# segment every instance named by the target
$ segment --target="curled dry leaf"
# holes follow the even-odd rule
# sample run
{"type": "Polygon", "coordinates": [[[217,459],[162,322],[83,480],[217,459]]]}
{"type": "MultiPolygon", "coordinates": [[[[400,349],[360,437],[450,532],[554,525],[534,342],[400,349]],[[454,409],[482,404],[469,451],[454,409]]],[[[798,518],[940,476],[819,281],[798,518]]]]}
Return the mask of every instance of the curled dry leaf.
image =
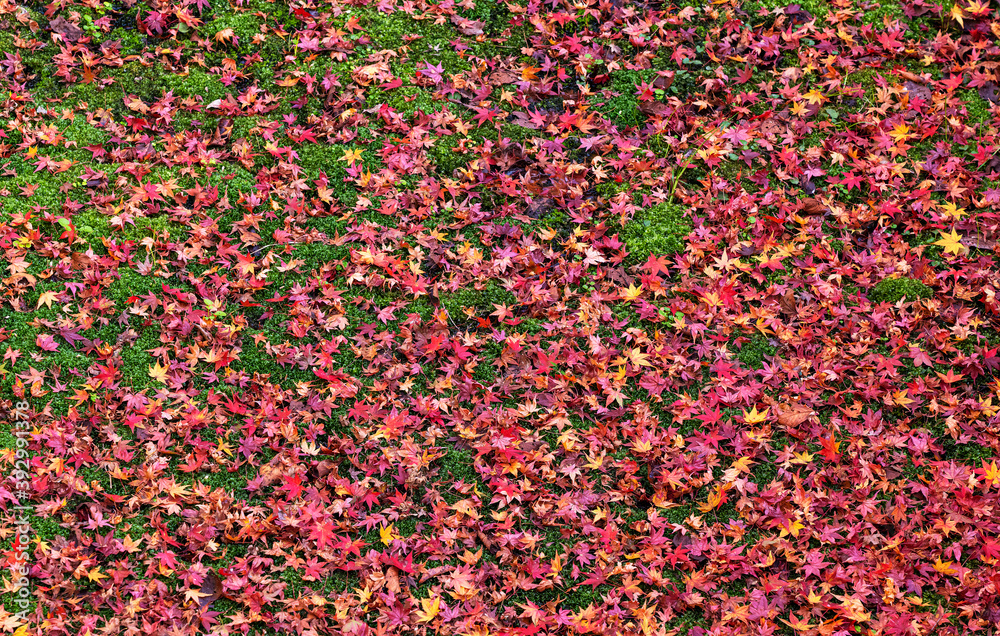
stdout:
{"type": "Polygon", "coordinates": [[[781,311],[787,315],[793,315],[797,314],[798,308],[797,301],[794,292],[789,290],[783,294],[779,300],[779,304],[781,311]]]}
{"type": "Polygon", "coordinates": [[[485,21],[475,20],[470,20],[462,17],[454,13],[451,17],[451,22],[457,26],[460,33],[467,35],[480,35],[484,33],[483,28],[485,25],[485,21]]]}
{"type": "Polygon", "coordinates": [[[53,31],[62,35],[65,40],[69,42],[75,42],[83,37],[84,33],[82,29],[76,24],[68,20],[61,16],[58,16],[49,22],[49,28],[53,31]]]}
{"type": "Polygon", "coordinates": [[[829,209],[823,202],[811,197],[800,199],[799,204],[802,214],[809,215],[821,215],[829,212],[829,209]]]}
{"type": "Polygon", "coordinates": [[[778,422],[784,426],[790,428],[796,428],[817,414],[812,408],[796,403],[791,403],[778,406],[778,422]]]}
{"type": "Polygon", "coordinates": [[[223,592],[223,585],[221,580],[215,570],[209,570],[200,587],[198,601],[201,609],[207,609],[213,602],[221,597],[223,592]]]}

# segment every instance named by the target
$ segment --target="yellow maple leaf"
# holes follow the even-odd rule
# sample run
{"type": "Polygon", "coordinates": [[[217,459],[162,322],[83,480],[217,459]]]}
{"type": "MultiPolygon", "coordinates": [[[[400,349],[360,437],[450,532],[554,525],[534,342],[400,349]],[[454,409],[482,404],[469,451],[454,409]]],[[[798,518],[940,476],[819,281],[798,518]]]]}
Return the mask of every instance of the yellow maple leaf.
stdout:
{"type": "Polygon", "coordinates": [[[399,538],[395,531],[393,523],[387,526],[380,529],[380,536],[382,543],[386,545],[390,545],[394,539],[399,538]]]}
{"type": "Polygon", "coordinates": [[[941,239],[932,244],[941,246],[946,253],[960,254],[966,249],[964,245],[961,244],[960,240],[961,238],[953,228],[950,234],[942,231],[940,232],[942,237],[941,239]]]}
{"type": "Polygon", "coordinates": [[[36,309],[44,304],[50,309],[53,301],[57,300],[58,294],[56,291],[49,290],[41,293],[38,300],[36,305],[36,309]]]}
{"type": "Polygon", "coordinates": [[[935,570],[941,573],[954,576],[957,576],[958,572],[953,561],[941,561],[941,559],[937,559],[933,566],[935,570]]]}
{"type": "Polygon", "coordinates": [[[632,449],[638,454],[643,454],[652,451],[652,443],[648,440],[635,440],[632,445],[632,449]]]}
{"type": "Polygon", "coordinates": [[[1000,486],[1000,468],[994,459],[990,464],[986,464],[986,460],[982,460],[983,473],[983,477],[986,487],[993,486],[1000,486]]]}
{"type": "Polygon", "coordinates": [[[987,14],[990,10],[989,5],[989,1],[983,2],[982,3],[975,0],[970,0],[965,10],[972,16],[979,16],[987,14]]]}
{"type": "Polygon", "coordinates": [[[652,366],[649,360],[649,355],[642,352],[639,348],[637,348],[630,350],[629,355],[630,361],[637,366],[652,366]]]}
{"type": "Polygon", "coordinates": [[[963,11],[961,7],[956,4],[952,6],[950,13],[953,18],[962,26],[964,27],[963,15],[963,11]]]}
{"type": "Polygon", "coordinates": [[[813,460],[814,456],[812,453],[806,452],[794,452],[793,454],[794,458],[789,462],[792,464],[800,464],[804,465],[809,463],[813,460]]]}
{"type": "Polygon", "coordinates": [[[941,206],[941,211],[948,217],[957,220],[961,219],[966,214],[966,210],[963,208],[958,208],[953,202],[949,202],[941,206]]]}
{"type": "Polygon", "coordinates": [[[637,287],[633,284],[630,283],[629,287],[622,292],[622,299],[626,301],[631,301],[637,298],[641,295],[642,289],[641,285],[637,287]]]}
{"type": "Polygon", "coordinates": [[[418,622],[429,622],[436,617],[440,610],[440,597],[436,597],[432,598],[420,599],[422,610],[417,610],[418,622]]]}
{"type": "Polygon", "coordinates": [[[740,472],[751,473],[750,468],[753,462],[752,458],[748,456],[743,456],[736,461],[730,466],[740,472]]]}
{"type": "Polygon", "coordinates": [[[362,154],[360,150],[356,149],[351,149],[346,151],[340,159],[342,161],[347,161],[351,166],[357,161],[362,159],[362,154]]]}
{"type": "Polygon", "coordinates": [[[160,365],[158,362],[149,367],[148,375],[153,379],[161,382],[166,383],[168,367],[160,365]]]}
{"type": "Polygon", "coordinates": [[[807,101],[812,104],[821,104],[828,100],[822,93],[815,89],[814,89],[804,95],[804,96],[807,101]]]}
{"type": "Polygon", "coordinates": [[[231,447],[220,437],[218,437],[218,444],[217,449],[231,457],[234,456],[231,447]]]}
{"type": "Polygon", "coordinates": [[[87,577],[90,581],[95,582],[99,582],[101,579],[108,578],[105,574],[101,573],[100,568],[95,568],[87,573],[87,577]]]}
{"type": "Polygon", "coordinates": [[[910,130],[908,126],[903,123],[899,123],[893,130],[889,132],[889,136],[893,138],[897,142],[904,141],[908,138],[910,130]]]}
{"type": "Polygon", "coordinates": [[[192,588],[185,589],[185,600],[194,603],[198,603],[199,599],[211,596],[210,594],[201,592],[200,590],[192,588]]]}
{"type": "Polygon", "coordinates": [[[758,412],[755,406],[750,412],[743,410],[743,415],[747,424],[752,424],[764,422],[770,409],[766,407],[763,412],[758,412]]]}
{"type": "Polygon", "coordinates": [[[798,520],[793,521],[785,521],[780,526],[779,538],[784,537],[790,534],[797,539],[799,533],[805,526],[798,520]]]}

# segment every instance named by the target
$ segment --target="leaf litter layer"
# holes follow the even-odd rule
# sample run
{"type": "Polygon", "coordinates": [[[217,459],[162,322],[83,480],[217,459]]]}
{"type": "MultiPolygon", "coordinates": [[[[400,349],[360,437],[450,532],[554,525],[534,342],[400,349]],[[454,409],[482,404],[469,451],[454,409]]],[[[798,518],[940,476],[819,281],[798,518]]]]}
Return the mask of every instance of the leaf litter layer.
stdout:
{"type": "Polygon", "coordinates": [[[25,397],[32,404],[30,573],[34,605],[22,626],[7,571],[0,629],[21,634],[929,634],[989,633],[998,623],[998,432],[1000,169],[997,110],[1000,16],[990,3],[715,2],[343,2],[185,1],[16,3],[0,0],[0,179],[2,458],[0,537],[6,566],[15,554],[13,402],[25,397]]]}

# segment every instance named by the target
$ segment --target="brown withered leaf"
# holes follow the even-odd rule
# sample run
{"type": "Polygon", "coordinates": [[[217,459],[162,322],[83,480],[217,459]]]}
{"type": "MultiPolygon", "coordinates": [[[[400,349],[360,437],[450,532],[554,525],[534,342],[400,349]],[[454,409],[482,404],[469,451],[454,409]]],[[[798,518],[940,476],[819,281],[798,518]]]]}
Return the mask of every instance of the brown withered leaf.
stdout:
{"type": "Polygon", "coordinates": [[[799,200],[802,215],[819,215],[827,213],[829,209],[827,206],[815,198],[808,197],[799,200]]]}
{"type": "Polygon", "coordinates": [[[669,89],[673,82],[675,78],[675,74],[671,71],[670,74],[665,76],[659,76],[654,80],[653,84],[654,88],[665,90],[669,89]]]}
{"type": "Polygon", "coordinates": [[[519,75],[509,70],[501,70],[494,73],[490,76],[493,81],[504,84],[512,83],[521,79],[519,75]]]}
{"type": "Polygon", "coordinates": [[[533,219],[539,219],[545,216],[551,209],[554,203],[553,199],[545,197],[542,197],[532,200],[526,211],[526,215],[533,219]]]}
{"type": "Polygon", "coordinates": [[[393,567],[389,567],[386,573],[385,579],[387,588],[393,593],[399,593],[401,589],[397,568],[393,567]]]}
{"type": "Polygon", "coordinates": [[[814,410],[806,406],[792,402],[791,404],[779,405],[778,412],[778,422],[782,425],[791,428],[797,427],[816,414],[814,410]]]}
{"type": "Polygon", "coordinates": [[[214,570],[210,570],[208,574],[205,578],[199,590],[200,594],[198,601],[201,609],[205,609],[222,596],[223,587],[221,579],[214,570]]]}
{"type": "Polygon", "coordinates": [[[67,20],[61,16],[58,16],[49,22],[49,27],[52,31],[60,34],[67,42],[75,42],[83,37],[84,33],[82,29],[74,23],[67,20]]]}
{"type": "Polygon", "coordinates": [[[75,270],[78,269],[82,269],[88,267],[93,262],[92,258],[83,253],[75,252],[71,256],[71,268],[75,270]]]}
{"type": "Polygon", "coordinates": [[[996,83],[992,82],[988,82],[978,88],[978,93],[980,97],[994,104],[1000,100],[1000,92],[998,92],[998,87],[996,83]]]}
{"type": "Polygon", "coordinates": [[[460,33],[467,35],[480,35],[484,33],[483,28],[485,25],[485,21],[475,20],[470,20],[456,14],[451,15],[451,22],[457,26],[460,33]]]}
{"type": "Polygon", "coordinates": [[[337,464],[331,461],[327,460],[323,460],[318,463],[316,467],[317,474],[321,478],[325,477],[332,472],[336,470],[337,464]]]}
{"type": "Polygon", "coordinates": [[[932,101],[932,91],[926,86],[922,82],[918,82],[912,79],[907,79],[904,86],[910,98],[918,97],[928,103],[932,101]]]}
{"type": "Polygon", "coordinates": [[[996,239],[992,238],[981,232],[974,232],[962,237],[961,242],[962,244],[979,249],[988,250],[993,250],[997,247],[997,243],[996,239]]]}
{"type": "Polygon", "coordinates": [[[797,314],[797,307],[795,295],[790,289],[779,299],[779,305],[783,313],[793,315],[797,314]]]}
{"type": "Polygon", "coordinates": [[[231,119],[221,119],[219,122],[211,140],[208,145],[211,146],[223,147],[228,144],[233,128],[233,123],[231,119]]]}

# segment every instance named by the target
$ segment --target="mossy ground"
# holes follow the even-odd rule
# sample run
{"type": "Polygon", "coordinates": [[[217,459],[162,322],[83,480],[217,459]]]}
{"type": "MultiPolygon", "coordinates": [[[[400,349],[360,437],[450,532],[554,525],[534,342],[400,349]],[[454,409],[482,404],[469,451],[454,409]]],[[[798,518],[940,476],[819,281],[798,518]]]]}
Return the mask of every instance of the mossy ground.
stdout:
{"type": "MultiPolygon", "coordinates": [[[[149,67],[148,60],[129,59],[120,67],[101,71],[108,85],[58,83],[47,51],[25,53],[25,64],[40,77],[32,92],[40,103],[78,106],[74,118],[57,123],[61,134],[77,143],[75,148],[40,148],[39,153],[55,161],[77,161],[67,172],[37,175],[34,164],[15,157],[8,162],[18,176],[0,178],[0,187],[15,193],[30,184],[39,186],[30,197],[6,196],[0,214],[5,221],[36,208],[60,211],[68,186],[75,195],[82,195],[81,176],[93,157],[83,147],[108,143],[112,135],[87,120],[86,113],[104,109],[123,117],[128,94],[152,103],[168,93],[206,105],[239,93],[239,85],[227,85],[211,67],[259,52],[262,60],[240,67],[241,81],[285,94],[275,113],[304,120],[323,111],[318,99],[298,107],[292,105],[308,94],[300,85],[279,91],[275,69],[296,43],[271,37],[259,51],[252,41],[267,25],[292,26],[290,7],[255,0],[242,8],[210,6],[201,32],[227,41],[205,54],[205,62],[166,73],[149,67]]],[[[445,76],[469,71],[473,65],[451,45],[455,34],[447,25],[411,19],[403,10],[387,15],[371,8],[350,7],[337,27],[354,17],[369,42],[358,49],[365,54],[398,49],[405,35],[421,36],[407,43],[408,60],[390,64],[393,74],[409,83],[423,63],[441,64],[445,76]]],[[[43,357],[35,339],[42,331],[34,319],[56,320],[63,312],[59,305],[35,307],[41,293],[51,288],[42,283],[27,297],[27,311],[4,311],[0,324],[10,336],[3,344],[25,354],[0,377],[0,386],[9,392],[17,373],[37,369],[86,372],[94,359],[63,342],[58,351],[43,357]]],[[[376,173],[386,165],[373,129],[360,128],[344,143],[303,143],[296,148],[299,166],[309,179],[327,178],[337,205],[352,210],[361,196],[341,156],[358,150],[366,167],[376,173]]],[[[676,201],[642,206],[619,233],[634,265],[651,256],[680,254],[693,228],[688,207],[676,201]]],[[[397,315],[413,312],[429,323],[438,307],[444,309],[453,329],[473,330],[500,306],[515,308],[517,295],[496,281],[480,288],[463,286],[411,301],[397,315]]],[[[232,138],[247,138],[262,158],[253,171],[231,162],[197,178],[160,165],[140,181],[147,184],[176,179],[182,187],[219,187],[232,201],[256,191],[257,168],[273,168],[257,117],[235,117],[232,138]]],[[[245,311],[261,321],[242,333],[240,359],[231,365],[233,371],[264,375],[285,385],[315,380],[313,373],[277,360],[253,336],[265,336],[272,344],[290,342],[287,311],[245,311]]],[[[651,122],[637,96],[638,85],[655,79],[656,70],[609,70],[608,84],[589,97],[589,107],[620,131],[641,129],[651,122]]],[[[475,145],[506,139],[520,145],[547,134],[507,122],[495,128],[481,127],[465,137],[441,135],[425,150],[437,178],[450,178],[469,165],[475,145]]],[[[178,240],[186,229],[166,214],[136,217],[134,226],[112,227],[111,216],[89,207],[71,216],[76,229],[98,254],[107,254],[101,238],[138,242],[156,235],[178,240]]],[[[330,240],[296,245],[291,253],[307,262],[301,273],[271,273],[270,282],[283,294],[323,264],[348,261],[349,248],[333,244],[332,237],[345,234],[356,220],[332,215],[308,219],[307,224],[330,240]]],[[[408,85],[397,89],[374,86],[366,93],[369,104],[384,104],[409,121],[446,110],[467,114],[468,108],[445,98],[429,86],[408,85]]],[[[135,337],[119,348],[123,381],[133,391],[155,392],[163,384],[149,378],[148,369],[157,359],[149,352],[164,343],[151,326],[134,319],[135,337]]],[[[163,296],[162,285],[192,291],[187,281],[144,274],[122,267],[119,276],[111,276],[101,291],[122,311],[133,296],[163,296]]],[[[520,592],[505,601],[505,608],[562,599],[562,606],[574,612],[600,601],[610,587],[577,586],[570,589],[520,592]]],[[[485,493],[490,489],[477,469],[474,451],[448,441],[434,468],[485,493]]],[[[183,481],[204,483],[257,506],[266,502],[244,492],[254,470],[245,468],[186,476],[183,481]]],[[[934,290],[918,280],[890,277],[873,286],[871,299],[890,303],[933,297],[934,290]]],[[[317,581],[305,581],[297,569],[287,569],[280,576],[296,594],[309,590],[325,594],[356,588],[357,576],[339,572],[317,581]]],[[[743,366],[757,370],[778,351],[771,338],[757,334],[734,341],[730,348],[743,366]]],[[[845,76],[843,85],[859,87],[862,107],[878,106],[879,88],[892,78],[884,69],[861,68],[845,76]]],[[[374,298],[373,309],[349,305],[350,326],[343,333],[352,337],[400,295],[379,296],[366,288],[346,296],[374,298]]],[[[512,15],[506,4],[481,2],[463,11],[469,19],[483,20],[489,36],[503,31],[512,15]]],[[[678,69],[670,88],[655,95],[660,103],[701,90],[698,60],[689,60],[691,70],[678,69]]],[[[497,381],[503,346],[494,342],[483,347],[473,377],[485,386],[497,381]]],[[[470,43],[471,51],[484,58],[518,55],[525,38],[523,29],[504,44],[483,40],[470,43]]],[[[992,122],[992,106],[974,90],[958,91],[967,120],[978,125],[992,122]]],[[[217,114],[180,112],[168,132],[215,129],[223,118],[217,114]]],[[[149,39],[130,28],[114,28],[103,39],[120,42],[124,57],[137,55],[149,46],[149,39]]],[[[83,335],[113,344],[128,330],[114,315],[105,316],[83,335]]],[[[317,76],[351,73],[351,65],[323,57],[301,62],[298,70],[317,76]]],[[[79,476],[113,494],[127,490],[98,467],[85,466],[79,476]]],[[[885,3],[864,13],[863,23],[876,25],[902,17],[901,4],[885,3]]],[[[981,446],[953,443],[945,447],[946,456],[974,462],[991,456],[981,446]]],[[[554,317],[525,316],[509,330],[532,335],[544,334],[554,317]]],[[[373,205],[358,216],[380,228],[395,227],[399,219],[378,212],[381,200],[373,195],[373,205]]],[[[33,529],[46,542],[65,532],[56,517],[35,517],[33,529]]],[[[748,184],[740,159],[727,158],[714,171],[723,178],[748,184]]],[[[350,351],[337,356],[336,363],[358,378],[366,375],[367,361],[350,351]]],[[[664,511],[671,523],[683,524],[699,514],[697,505],[686,501],[664,511]]],[[[768,0],[743,4],[741,8],[752,16],[774,13],[786,3],[768,0]]],[[[557,530],[548,534],[541,550],[549,559],[570,543],[557,530]]],[[[83,11],[83,25],[98,38],[94,21],[111,10],[105,4],[83,11]]],[[[670,623],[677,630],[708,623],[693,609],[670,623]]],[[[604,181],[594,188],[606,200],[630,189],[630,185],[604,181]]],[[[762,488],[779,476],[773,464],[758,466],[753,479],[762,488]]],[[[556,210],[537,222],[539,226],[570,227],[566,211],[556,210]]],[[[227,543],[220,564],[230,563],[246,555],[248,546],[227,543]]],[[[801,7],[822,21],[831,9],[826,1],[801,2],[801,7]]],[[[220,228],[229,231],[243,216],[239,208],[218,214],[220,228]]],[[[803,137],[802,151],[822,147],[825,133],[819,129],[803,137]]],[[[644,519],[644,511],[625,507],[615,512],[630,523],[644,519]]],[[[443,211],[425,222],[431,228],[445,228],[453,219],[443,211]]],[[[62,394],[50,397],[54,412],[65,414],[71,401],[62,394]]],[[[261,235],[270,238],[281,223],[275,218],[263,222],[261,235]]],[[[651,327],[629,313],[624,323],[635,330],[651,327]]],[[[404,535],[416,532],[417,520],[397,524],[404,535]]],[[[215,609],[234,612],[239,605],[220,599],[215,609]]],[[[668,149],[652,138],[646,148],[665,155],[668,149]]],[[[668,410],[658,407],[657,415],[665,424],[674,421],[668,410]]],[[[686,183],[709,176],[707,171],[692,170],[686,183]]],[[[3,51],[14,46],[9,35],[0,35],[3,51]]],[[[669,53],[660,52],[657,62],[667,69],[669,53]]],[[[682,426],[684,435],[696,431],[694,420],[682,426]]],[[[32,272],[42,270],[46,261],[37,257],[32,272]]],[[[19,133],[10,130],[10,144],[20,143],[19,133]]],[[[684,312],[668,313],[679,326],[684,312]]],[[[735,511],[719,509],[715,516],[724,518],[735,511]]],[[[557,436],[549,435],[550,449],[558,446],[557,436]]],[[[370,544],[379,541],[378,531],[369,534],[370,544]]],[[[408,185],[415,187],[418,178],[406,175],[408,185]]],[[[928,154],[930,142],[914,152],[928,154]]],[[[402,318],[386,323],[396,329],[402,318]]],[[[619,461],[632,457],[622,449],[619,461]]],[[[316,344],[313,335],[302,342],[316,344]]],[[[772,273],[769,284],[781,277],[772,273]]]]}

